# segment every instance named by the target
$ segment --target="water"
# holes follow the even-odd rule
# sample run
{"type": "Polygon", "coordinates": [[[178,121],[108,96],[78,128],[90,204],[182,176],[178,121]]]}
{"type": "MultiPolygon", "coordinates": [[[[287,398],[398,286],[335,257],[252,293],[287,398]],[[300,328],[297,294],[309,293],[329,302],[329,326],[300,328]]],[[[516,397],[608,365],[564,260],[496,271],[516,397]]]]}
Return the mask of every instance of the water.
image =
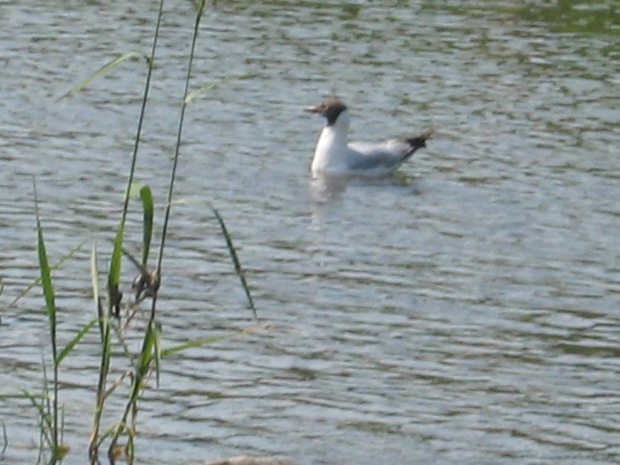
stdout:
{"type": "MultiPolygon", "coordinates": [[[[232,2],[209,11],[201,28],[193,88],[249,72],[253,78],[228,82],[195,99],[188,108],[176,193],[159,304],[165,347],[249,327],[251,315],[207,201],[217,206],[230,228],[261,315],[273,329],[190,350],[163,362],[160,389],[147,391],[141,406],[137,451],[140,463],[185,464],[245,453],[288,455],[300,464],[453,463],[558,463],[605,464],[620,461],[619,322],[620,269],[617,243],[620,223],[618,15],[612,10],[581,4],[570,10],[511,2],[405,2],[232,2]],[[300,110],[334,93],[351,105],[353,138],[369,139],[413,134],[435,126],[436,137],[391,179],[353,182],[330,192],[309,180],[309,163],[322,121],[300,110]]],[[[71,100],[54,100],[112,58],[129,51],[149,52],[155,4],[29,1],[0,3],[3,24],[0,40],[2,116],[0,120],[0,268],[3,280],[0,368],[1,394],[37,393],[42,383],[41,358],[49,346],[42,297],[34,291],[12,308],[6,306],[37,277],[32,179],[36,180],[48,251],[53,263],[86,238],[89,245],[54,274],[61,316],[59,338],[63,347],[94,314],[89,287],[89,250],[96,239],[103,268],[118,221],[144,76],[141,62],[127,63],[71,100]]],[[[153,188],[161,220],[193,18],[189,1],[167,5],[137,178],[153,188]]],[[[93,332],[60,367],[67,442],[73,450],[66,463],[84,463],[97,373],[97,337],[93,332]]],[[[3,399],[0,411],[9,439],[5,463],[33,463],[36,459],[36,412],[23,400],[3,399]]],[[[135,202],[127,236],[129,249],[139,252],[140,212],[135,202]]],[[[122,399],[111,399],[112,422],[122,399]]],[[[127,287],[134,273],[126,263],[127,287]]]]}

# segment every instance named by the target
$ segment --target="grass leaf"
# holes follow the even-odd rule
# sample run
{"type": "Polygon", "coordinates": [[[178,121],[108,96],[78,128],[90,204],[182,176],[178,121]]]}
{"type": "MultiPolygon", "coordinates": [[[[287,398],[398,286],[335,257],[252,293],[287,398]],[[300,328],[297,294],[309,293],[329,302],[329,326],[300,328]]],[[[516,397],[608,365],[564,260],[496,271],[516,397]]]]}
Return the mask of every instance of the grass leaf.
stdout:
{"type": "Polygon", "coordinates": [[[203,12],[206,5],[206,0],[194,0],[194,4],[196,8],[197,12],[198,15],[202,15],[203,12]]]}
{"type": "Polygon", "coordinates": [[[48,317],[53,357],[56,358],[56,314],[55,295],[51,275],[51,269],[49,265],[44,238],[43,231],[40,220],[38,206],[38,199],[36,189],[36,184],[33,180],[35,208],[37,231],[37,246],[41,279],[41,284],[43,289],[46,305],[46,310],[48,317]]]}
{"type": "Polygon", "coordinates": [[[259,321],[257,313],[251,293],[248,285],[239,259],[231,237],[228,231],[224,221],[218,210],[213,206],[211,204],[211,208],[217,219],[223,234],[225,238],[228,250],[235,267],[235,271],[239,278],[246,295],[250,307],[256,320],[259,321]]]}
{"type": "Polygon", "coordinates": [[[98,261],[97,248],[96,243],[94,243],[91,252],[90,270],[91,272],[91,281],[93,293],[93,298],[97,311],[97,315],[100,328],[100,334],[102,338],[103,336],[104,329],[103,327],[104,323],[103,318],[105,313],[104,312],[102,306],[100,294],[98,261]]]}
{"type": "Polygon", "coordinates": [[[122,250],[122,254],[131,261],[134,266],[143,273],[148,273],[148,269],[130,252],[124,248],[122,250]]]}
{"type": "MultiPolygon", "coordinates": [[[[50,270],[53,271],[57,269],[67,260],[75,256],[75,254],[87,243],[86,239],[79,244],[75,247],[69,253],[64,256],[54,265],[50,267],[50,270]]],[[[13,306],[33,289],[41,284],[41,278],[38,278],[32,283],[13,300],[8,306],[9,308],[13,306]]]]}
{"type": "MultiPolygon", "coordinates": [[[[58,413],[59,409],[58,402],[58,369],[56,364],[57,354],[57,349],[56,338],[57,332],[55,296],[45,244],[39,213],[38,204],[38,198],[35,179],[33,177],[33,184],[35,211],[37,230],[37,245],[41,278],[41,283],[45,297],[47,316],[48,314],[52,359],[54,360],[53,381],[52,389],[53,391],[52,401],[47,401],[47,411],[52,418],[51,447],[55,455],[58,445],[59,432],[58,413]]],[[[43,360],[43,368],[44,378],[46,378],[45,363],[43,360]]],[[[47,379],[44,379],[44,389],[47,389],[47,379]]]]}
{"type": "Polygon", "coordinates": [[[95,305],[97,310],[97,321],[99,325],[101,345],[101,356],[95,406],[93,414],[93,424],[89,444],[89,455],[92,459],[97,457],[99,444],[99,434],[101,426],[101,419],[104,408],[106,387],[109,370],[111,354],[111,335],[109,319],[109,312],[104,311],[99,294],[99,273],[97,263],[97,250],[96,243],[93,247],[91,255],[91,275],[95,305]]]}
{"type": "Polygon", "coordinates": [[[235,75],[224,79],[218,82],[208,84],[196,90],[191,92],[187,95],[185,99],[185,103],[188,104],[192,100],[198,96],[204,93],[226,83],[234,81],[241,80],[250,79],[258,75],[255,73],[244,73],[246,74],[235,75]]]}
{"type": "Polygon", "coordinates": [[[147,186],[143,186],[140,190],[140,197],[142,201],[144,213],[143,214],[143,234],[142,265],[146,268],[152,239],[154,211],[153,200],[151,189],[147,186]]]}
{"type": "Polygon", "coordinates": [[[122,297],[122,294],[120,290],[121,268],[122,249],[124,229],[124,221],[121,221],[115,240],[108,276],[108,313],[120,318],[120,305],[122,297]]]}
{"type": "Polygon", "coordinates": [[[128,60],[142,58],[142,55],[135,52],[129,52],[118,57],[105,65],[98,70],[86,79],[61,96],[58,100],[74,96],[93,82],[103,76],[116,67],[128,60]]]}
{"type": "Polygon", "coordinates": [[[151,366],[151,362],[156,355],[158,344],[159,334],[158,323],[154,320],[150,320],[147,327],[142,349],[141,351],[137,369],[137,376],[140,377],[145,378],[151,366]]]}
{"type": "Polygon", "coordinates": [[[99,318],[97,318],[92,320],[79,331],[78,333],[67,345],[58,355],[56,361],[56,365],[59,366],[64,358],[66,357],[81,340],[99,321],[99,318]]]}
{"type": "Polygon", "coordinates": [[[248,334],[252,334],[266,327],[262,326],[256,326],[243,330],[237,331],[223,335],[215,336],[203,339],[193,341],[183,344],[166,349],[161,350],[161,358],[164,358],[191,348],[195,348],[214,343],[224,340],[248,334]]]}
{"type": "MultiPolygon", "coordinates": [[[[29,393],[28,391],[24,390],[24,397],[28,399],[38,412],[39,416],[39,427],[41,435],[47,445],[51,447],[53,443],[52,438],[52,420],[46,408],[46,401],[49,397],[47,395],[41,396],[36,396],[29,393]]],[[[43,441],[40,445],[41,449],[43,448],[43,441]]]]}
{"type": "Polygon", "coordinates": [[[43,289],[46,305],[46,309],[52,334],[56,332],[52,330],[56,328],[56,314],[55,297],[51,275],[51,270],[49,266],[44,239],[43,232],[37,212],[37,244],[39,260],[39,264],[41,277],[41,282],[43,289]]]}

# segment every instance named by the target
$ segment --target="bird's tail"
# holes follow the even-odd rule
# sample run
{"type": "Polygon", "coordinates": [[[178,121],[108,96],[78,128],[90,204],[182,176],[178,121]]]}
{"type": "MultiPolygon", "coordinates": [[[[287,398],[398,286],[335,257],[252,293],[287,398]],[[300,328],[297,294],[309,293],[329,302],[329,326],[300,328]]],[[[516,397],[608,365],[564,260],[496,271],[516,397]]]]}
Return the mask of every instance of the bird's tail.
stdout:
{"type": "Polygon", "coordinates": [[[410,145],[411,149],[407,154],[405,158],[408,158],[414,154],[418,149],[426,147],[426,141],[431,137],[434,132],[433,127],[419,136],[413,138],[405,139],[406,142],[410,145]]]}

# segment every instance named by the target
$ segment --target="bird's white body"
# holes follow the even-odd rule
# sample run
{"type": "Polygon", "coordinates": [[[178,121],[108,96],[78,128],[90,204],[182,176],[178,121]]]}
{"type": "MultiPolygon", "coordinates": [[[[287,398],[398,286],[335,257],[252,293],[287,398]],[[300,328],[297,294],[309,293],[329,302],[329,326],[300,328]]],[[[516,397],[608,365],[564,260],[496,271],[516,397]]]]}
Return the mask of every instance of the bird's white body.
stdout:
{"type": "Polygon", "coordinates": [[[331,173],[336,174],[346,172],[348,168],[348,161],[352,155],[347,143],[348,127],[348,111],[344,111],[338,118],[334,126],[326,125],[322,131],[317,144],[312,162],[311,169],[312,175],[315,176],[320,173],[331,173]]]}
{"type": "Polygon", "coordinates": [[[322,106],[307,109],[322,114],[328,118],[328,124],[323,128],[317,144],[311,166],[311,171],[313,178],[322,175],[350,175],[374,177],[379,176],[384,176],[394,171],[418,148],[424,146],[424,142],[431,132],[415,140],[415,145],[409,140],[390,139],[382,143],[348,142],[348,134],[350,119],[348,110],[338,100],[326,101],[322,106]],[[330,113],[330,109],[336,105],[342,106],[330,113]]]}

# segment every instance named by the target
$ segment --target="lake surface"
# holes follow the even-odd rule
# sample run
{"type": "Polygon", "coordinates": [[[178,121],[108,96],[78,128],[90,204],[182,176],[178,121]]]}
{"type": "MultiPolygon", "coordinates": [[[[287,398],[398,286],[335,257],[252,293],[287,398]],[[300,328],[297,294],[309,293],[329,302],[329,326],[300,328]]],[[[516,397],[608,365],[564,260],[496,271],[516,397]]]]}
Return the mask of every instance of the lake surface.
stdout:
{"type": "MultiPolygon", "coordinates": [[[[186,464],[241,454],[289,456],[300,464],[573,464],[620,463],[620,19],[611,6],[576,2],[572,9],[514,1],[265,2],[222,1],[203,18],[192,82],[192,89],[246,73],[252,78],[227,82],[193,100],[188,108],[158,308],[164,348],[253,326],[254,321],[208,202],[218,207],[233,237],[261,318],[272,329],[192,349],[163,361],[159,389],[149,389],[140,405],[137,458],[143,464],[186,464]],[[336,94],[351,106],[353,140],[416,134],[434,126],[436,137],[392,178],[370,181],[354,180],[334,190],[310,179],[309,163],[323,121],[301,109],[336,94]]],[[[57,98],[122,52],[149,54],[157,2],[9,1],[0,2],[0,101],[0,272],[5,286],[0,301],[0,395],[41,392],[43,356],[49,364],[47,321],[39,289],[8,307],[38,276],[32,180],[35,176],[48,252],[53,264],[85,239],[89,243],[55,273],[61,347],[95,316],[90,287],[90,249],[96,241],[104,271],[120,215],[145,73],[143,62],[127,62],[70,100],[57,98]]],[[[158,205],[156,223],[161,226],[193,20],[191,2],[167,3],[136,180],[152,187],[158,205]]],[[[66,464],[85,464],[98,367],[98,335],[93,331],[61,365],[61,400],[65,406],[65,441],[72,448],[66,464]]],[[[4,463],[35,463],[37,455],[37,413],[25,399],[0,398],[0,416],[9,437],[4,463]]],[[[126,236],[127,247],[139,254],[141,210],[134,200],[126,236]]],[[[116,420],[123,398],[111,397],[109,421],[116,420]]],[[[129,261],[124,266],[126,292],[135,273],[129,261]]]]}

